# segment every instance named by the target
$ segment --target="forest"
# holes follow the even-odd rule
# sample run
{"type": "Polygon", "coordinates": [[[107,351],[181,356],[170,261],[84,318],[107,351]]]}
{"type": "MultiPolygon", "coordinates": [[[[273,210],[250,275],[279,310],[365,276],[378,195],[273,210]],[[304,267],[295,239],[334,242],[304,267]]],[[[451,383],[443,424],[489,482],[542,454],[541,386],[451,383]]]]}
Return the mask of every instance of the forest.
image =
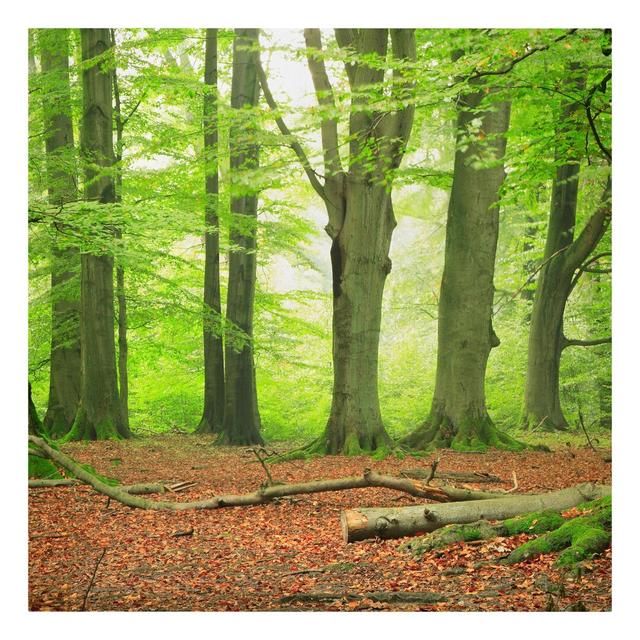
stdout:
{"type": "Polygon", "coordinates": [[[28,332],[29,610],[34,611],[611,611],[611,517],[612,29],[348,28],[333,29],[181,28],[36,28],[28,30],[28,332]]]}

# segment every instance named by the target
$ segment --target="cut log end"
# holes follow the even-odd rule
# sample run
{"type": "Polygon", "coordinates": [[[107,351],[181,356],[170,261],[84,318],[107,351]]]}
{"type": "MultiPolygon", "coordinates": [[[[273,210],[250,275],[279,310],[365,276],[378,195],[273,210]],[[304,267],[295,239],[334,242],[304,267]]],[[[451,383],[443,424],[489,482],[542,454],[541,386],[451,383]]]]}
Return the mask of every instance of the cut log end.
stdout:
{"type": "Polygon", "coordinates": [[[346,510],[341,513],[341,526],[343,541],[347,543],[365,539],[369,537],[368,530],[368,517],[356,510],[346,510]]]}

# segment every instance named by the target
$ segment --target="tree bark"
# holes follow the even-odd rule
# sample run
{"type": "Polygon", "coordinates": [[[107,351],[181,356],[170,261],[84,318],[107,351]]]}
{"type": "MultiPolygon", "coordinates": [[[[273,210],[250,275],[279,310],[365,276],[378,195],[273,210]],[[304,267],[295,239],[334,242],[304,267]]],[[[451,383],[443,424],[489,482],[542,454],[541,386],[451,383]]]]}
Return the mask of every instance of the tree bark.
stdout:
{"type": "Polygon", "coordinates": [[[424,424],[404,438],[403,443],[412,448],[449,447],[460,450],[483,450],[489,445],[500,447],[517,448],[519,443],[496,430],[487,411],[484,386],[487,361],[491,349],[500,343],[492,325],[494,286],[493,281],[499,225],[499,198],[504,176],[503,160],[510,115],[510,103],[503,101],[486,104],[492,95],[480,90],[460,96],[461,108],[458,115],[454,175],[447,219],[444,270],[441,285],[438,315],[438,346],[436,384],[429,417],[424,424]],[[478,131],[474,130],[479,119],[481,123],[478,131]],[[477,167],[478,158],[484,164],[477,167]]]}
{"type": "Polygon", "coordinates": [[[348,543],[376,537],[388,539],[427,533],[450,524],[462,524],[485,520],[501,520],[528,513],[546,510],[562,511],[592,500],[611,494],[611,487],[586,483],[546,494],[532,495],[521,495],[487,500],[446,504],[412,506],[392,509],[386,508],[369,508],[349,510],[341,512],[341,524],[344,542],[348,543]]]}
{"type": "MultiPolygon", "coordinates": [[[[69,440],[118,438],[131,436],[122,419],[117,383],[114,331],[114,302],[113,257],[107,254],[99,255],[84,253],[81,257],[81,338],[82,368],[80,405],[72,428],[65,438],[69,440]]],[[[111,74],[99,63],[83,69],[83,114],[81,134],[81,149],[86,173],[84,199],[102,204],[115,203],[115,190],[113,178],[107,170],[112,167],[114,160],[112,142],[112,91],[111,74]]],[[[111,42],[109,29],[81,29],[82,61],[87,62],[108,52],[111,42]]]]}
{"type": "MultiPolygon", "coordinates": [[[[64,222],[55,222],[52,229],[51,280],[52,318],[49,399],[43,423],[45,430],[54,437],[64,436],[72,426],[78,406],[80,394],[80,371],[81,367],[79,307],[80,303],[79,252],[76,247],[64,246],[64,222]]],[[[77,199],[73,132],[68,59],[69,54],[68,29],[40,29],[38,38],[43,79],[46,83],[43,95],[43,103],[48,191],[49,204],[62,207],[66,203],[77,199]]]]}
{"type": "MultiPolygon", "coordinates": [[[[401,102],[402,106],[379,112],[368,107],[367,91],[379,91],[384,78],[384,68],[370,61],[371,57],[384,60],[391,39],[393,57],[398,62],[412,62],[416,57],[415,36],[413,29],[337,29],[336,34],[338,45],[356,54],[356,61],[347,63],[346,68],[352,95],[352,108],[349,120],[349,152],[348,169],[344,168],[340,157],[336,108],[332,89],[323,59],[321,35],[319,29],[306,29],[307,59],[319,106],[324,164],[324,181],[322,185],[297,139],[290,142],[312,186],[324,201],[328,215],[326,230],[332,241],[331,252],[333,287],[333,386],[331,412],[324,433],[309,449],[331,454],[353,454],[391,447],[391,441],[383,425],[378,398],[378,352],[382,297],[386,278],[391,269],[389,250],[392,232],[396,224],[391,199],[392,173],[400,165],[412,126],[414,110],[412,96],[413,84],[401,66],[393,70],[392,100],[401,102]]],[[[262,86],[270,108],[277,112],[277,106],[270,92],[264,72],[260,69],[262,86]]],[[[291,133],[280,116],[275,120],[283,135],[291,139],[291,133]]]]}
{"type": "MultiPolygon", "coordinates": [[[[526,428],[540,425],[546,430],[562,430],[568,427],[560,402],[560,362],[563,349],[571,343],[564,338],[563,326],[565,306],[576,281],[575,272],[594,249],[606,230],[610,216],[610,177],[604,191],[602,202],[585,227],[579,238],[574,240],[580,166],[580,155],[577,150],[577,143],[572,146],[570,139],[568,151],[556,150],[556,162],[564,161],[558,167],[554,178],[543,266],[540,272],[532,309],[528,348],[528,356],[522,424],[526,428]]],[[[568,136],[576,125],[573,121],[581,105],[576,102],[564,105],[558,128],[560,135],[568,136]]],[[[568,79],[573,86],[584,87],[584,77],[568,79]]]]}
{"type": "MultiPolygon", "coordinates": [[[[125,285],[125,268],[119,261],[116,265],[116,296],[118,304],[118,314],[117,318],[118,330],[118,343],[117,364],[120,408],[122,420],[125,429],[129,430],[129,407],[128,403],[129,393],[128,370],[127,310],[127,303],[125,285]]],[[[116,134],[116,149],[115,153],[116,169],[116,202],[122,203],[122,170],[124,122],[121,106],[117,69],[114,65],[112,76],[114,98],[116,134]]],[[[110,29],[112,47],[115,47],[115,31],[110,29]]],[[[121,229],[115,229],[115,237],[119,239],[123,236],[121,229]]]]}
{"type": "Polygon", "coordinates": [[[43,430],[43,426],[35,406],[32,399],[32,393],[31,384],[29,381],[28,386],[28,431],[29,435],[33,435],[40,436],[43,430]]]}
{"type": "Polygon", "coordinates": [[[225,405],[221,442],[236,445],[263,444],[257,395],[253,346],[253,320],[256,274],[257,191],[249,185],[255,182],[249,174],[258,168],[258,147],[252,113],[246,109],[257,105],[259,94],[257,67],[259,57],[257,29],[237,29],[234,38],[231,106],[235,111],[234,122],[230,130],[231,210],[229,273],[226,316],[229,324],[242,332],[245,339],[240,347],[227,337],[225,348],[225,405]]]}
{"type": "Polygon", "coordinates": [[[205,89],[203,118],[204,142],[205,190],[206,199],[205,208],[205,256],[203,333],[204,347],[204,402],[203,415],[195,432],[199,433],[219,433],[223,426],[225,395],[223,334],[220,320],[221,314],[218,198],[219,187],[218,183],[217,64],[217,29],[206,29],[205,65],[205,89]]]}

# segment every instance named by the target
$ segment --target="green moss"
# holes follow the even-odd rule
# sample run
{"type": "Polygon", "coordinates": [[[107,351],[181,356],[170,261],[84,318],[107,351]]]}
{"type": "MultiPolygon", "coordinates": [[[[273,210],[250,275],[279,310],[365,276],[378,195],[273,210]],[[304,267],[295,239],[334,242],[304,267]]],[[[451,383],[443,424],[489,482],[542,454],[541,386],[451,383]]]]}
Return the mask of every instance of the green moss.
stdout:
{"type": "Polygon", "coordinates": [[[113,486],[120,484],[120,480],[103,475],[99,473],[89,464],[79,464],[83,469],[105,484],[113,486]]]}
{"type": "Polygon", "coordinates": [[[121,439],[115,424],[112,418],[105,418],[97,423],[95,427],[96,440],[117,440],[121,439]]]}
{"type": "Polygon", "coordinates": [[[565,521],[559,513],[554,511],[541,511],[521,516],[506,520],[503,523],[508,536],[524,533],[529,533],[536,534],[543,533],[557,529],[563,525],[565,521]]]}
{"type": "Polygon", "coordinates": [[[541,554],[562,551],[556,561],[559,566],[570,566],[593,555],[602,551],[609,545],[611,538],[611,497],[607,497],[580,506],[585,514],[564,522],[560,527],[522,545],[513,551],[506,561],[512,563],[523,561],[541,554]]]}
{"type": "Polygon", "coordinates": [[[62,475],[54,463],[50,460],[34,454],[28,454],[28,478],[51,479],[59,479],[64,477],[62,475]]]}

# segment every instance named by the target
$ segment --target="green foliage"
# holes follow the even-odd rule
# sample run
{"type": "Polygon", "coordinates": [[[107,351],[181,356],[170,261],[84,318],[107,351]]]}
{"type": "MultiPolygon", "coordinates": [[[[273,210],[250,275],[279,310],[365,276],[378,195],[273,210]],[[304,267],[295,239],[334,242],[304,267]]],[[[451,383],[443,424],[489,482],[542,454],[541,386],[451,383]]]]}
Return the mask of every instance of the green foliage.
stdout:
{"type": "MultiPolygon", "coordinates": [[[[513,434],[522,408],[531,297],[535,288],[535,271],[542,259],[554,171],[568,150],[579,148],[583,154],[577,229],[581,228],[597,204],[606,165],[582,110],[570,130],[557,132],[554,127],[566,96],[563,86],[570,64],[579,63],[585,84],[570,94],[581,103],[606,74],[611,60],[602,55],[602,31],[586,28],[561,39],[565,30],[552,29],[416,30],[418,60],[411,64],[371,55],[364,61],[372,68],[391,68],[416,80],[417,94],[390,101],[392,74],[352,97],[343,64],[358,55],[339,48],[330,32],[323,31],[325,61],[335,90],[335,108],[318,107],[303,96],[301,87],[284,80],[278,101],[292,129],[303,142],[314,168],[321,163],[318,127],[321,117],[336,117],[340,133],[347,131],[349,107],[368,113],[416,102],[415,121],[403,164],[394,174],[394,208],[397,221],[391,248],[392,268],[384,294],[379,360],[379,395],[384,424],[393,438],[405,435],[428,417],[435,376],[437,349],[437,317],[447,209],[455,149],[455,99],[474,73],[501,70],[514,63],[510,72],[486,77],[497,99],[511,98],[512,104],[495,281],[494,327],[502,343],[490,356],[486,381],[487,407],[498,429],[513,434]],[[533,47],[537,52],[519,61],[533,47]]],[[[201,415],[203,378],[202,325],[206,322],[236,347],[247,337],[222,317],[204,316],[202,301],[204,258],[204,158],[202,125],[204,33],[202,29],[116,29],[116,56],[99,62],[117,70],[124,118],[121,202],[109,206],[76,201],[61,208],[48,204],[42,96],[60,92],[57,79],[39,73],[38,32],[31,32],[32,69],[29,80],[29,366],[34,402],[41,413],[47,402],[52,300],[66,292],[50,288],[50,256],[53,243],[111,256],[125,268],[128,321],[131,428],[135,431],[194,430],[201,415]],[[113,237],[114,225],[122,231],[122,238],[113,237]]],[[[218,30],[218,78],[220,195],[217,201],[220,224],[222,298],[226,296],[228,262],[231,196],[259,191],[258,228],[244,230],[258,235],[258,275],[254,324],[257,388],[266,440],[314,438],[324,429],[331,404],[332,377],[330,240],[324,231],[326,215],[264,105],[237,115],[229,106],[233,31],[218,30]],[[247,141],[261,144],[260,165],[229,181],[229,128],[240,123],[257,132],[247,141]]],[[[611,414],[611,347],[605,345],[588,349],[567,349],[562,357],[561,386],[563,409],[574,426],[581,410],[593,434],[593,422],[611,414]]],[[[607,273],[584,273],[572,294],[566,312],[565,333],[570,337],[585,338],[610,334],[611,284],[607,273]]],[[[265,68],[275,79],[284,67],[308,75],[302,37],[268,31],[262,39],[265,68]]],[[[82,110],[77,30],[69,30],[72,113],[77,143],[82,110]]],[[[593,95],[593,110],[604,147],[610,147],[610,83],[593,95]]],[[[59,156],[59,168],[77,168],[79,190],[83,189],[83,162],[76,152],[59,156]]],[[[596,252],[611,251],[611,233],[607,233],[596,252]]],[[[476,123],[466,135],[480,137],[482,123],[476,123]]],[[[464,450],[478,450],[478,442],[460,443],[464,450]]],[[[363,145],[360,161],[375,151],[363,145]]],[[[603,255],[596,266],[608,267],[610,259],[603,255]]]]}

